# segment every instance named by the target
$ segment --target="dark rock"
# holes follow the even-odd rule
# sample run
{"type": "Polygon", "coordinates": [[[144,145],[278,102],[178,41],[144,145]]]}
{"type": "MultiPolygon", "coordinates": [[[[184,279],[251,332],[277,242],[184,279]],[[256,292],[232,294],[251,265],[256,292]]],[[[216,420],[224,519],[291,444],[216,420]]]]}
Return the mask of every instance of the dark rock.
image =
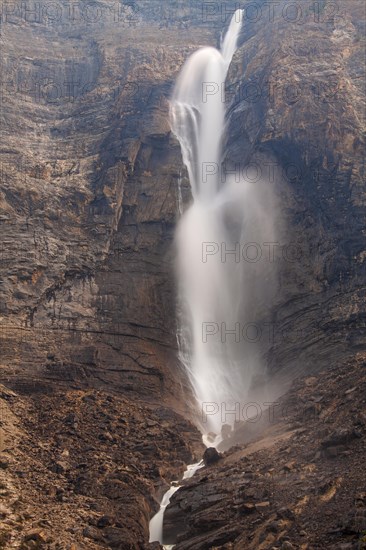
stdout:
{"type": "Polygon", "coordinates": [[[98,542],[103,540],[102,535],[100,531],[92,527],[89,526],[83,529],[83,535],[84,537],[92,540],[98,542]]]}
{"type": "Polygon", "coordinates": [[[212,447],[208,447],[205,451],[203,455],[203,460],[206,466],[209,466],[216,463],[220,460],[221,456],[218,452],[216,448],[212,447]]]}
{"type": "Polygon", "coordinates": [[[270,523],[266,526],[266,531],[276,533],[279,531],[279,526],[278,522],[275,521],[270,523]]]}
{"type": "Polygon", "coordinates": [[[36,530],[32,530],[32,531],[25,535],[23,539],[24,542],[34,541],[38,546],[42,546],[46,544],[47,540],[47,538],[44,532],[42,531],[36,530]]]}
{"type": "Polygon", "coordinates": [[[64,461],[56,461],[52,467],[52,470],[59,474],[64,474],[69,468],[68,464],[64,461]]]}
{"type": "Polygon", "coordinates": [[[256,506],[252,503],[244,503],[239,507],[239,511],[243,514],[251,514],[255,512],[256,510],[256,506]]]}
{"type": "Polygon", "coordinates": [[[278,517],[285,519],[290,519],[290,520],[294,519],[295,515],[294,515],[293,511],[288,508],[282,507],[284,508],[280,508],[277,512],[278,517]]]}
{"type": "Polygon", "coordinates": [[[97,522],[97,527],[101,529],[102,529],[113,524],[113,521],[111,517],[106,515],[100,517],[97,522]]]}
{"type": "Polygon", "coordinates": [[[332,434],[325,440],[321,442],[322,447],[326,448],[331,447],[335,447],[346,444],[350,442],[357,437],[354,429],[350,428],[340,428],[332,434]]]}

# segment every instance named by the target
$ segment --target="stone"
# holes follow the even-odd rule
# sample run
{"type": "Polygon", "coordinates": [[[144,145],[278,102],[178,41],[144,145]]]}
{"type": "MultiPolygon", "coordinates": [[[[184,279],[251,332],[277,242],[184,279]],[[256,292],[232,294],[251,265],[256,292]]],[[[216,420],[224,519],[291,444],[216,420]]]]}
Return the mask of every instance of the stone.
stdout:
{"type": "Polygon", "coordinates": [[[275,521],[270,523],[266,526],[266,531],[276,533],[279,531],[279,526],[278,522],[275,521]]]}
{"type": "Polygon", "coordinates": [[[221,429],[221,434],[223,439],[227,439],[231,437],[232,432],[232,428],[231,425],[225,424],[224,424],[221,429]]]}
{"type": "Polygon", "coordinates": [[[284,519],[289,519],[291,520],[295,518],[293,511],[288,508],[284,507],[281,507],[277,512],[277,516],[284,519]]]}
{"type": "Polygon", "coordinates": [[[0,504],[0,517],[1,519],[5,519],[10,513],[10,510],[2,504],[0,504]]]}
{"type": "Polygon", "coordinates": [[[112,518],[106,515],[105,515],[101,517],[100,517],[97,522],[97,527],[102,529],[113,524],[113,522],[112,518]]]}
{"type": "Polygon", "coordinates": [[[243,503],[240,507],[239,509],[241,513],[246,514],[251,514],[256,511],[256,506],[252,503],[243,503]]]}
{"type": "Polygon", "coordinates": [[[213,447],[208,447],[205,451],[203,455],[203,460],[206,466],[209,466],[216,463],[220,460],[221,456],[217,450],[217,449],[213,447]]]}
{"type": "Polygon", "coordinates": [[[46,536],[45,532],[37,530],[32,530],[23,537],[23,541],[26,542],[31,541],[35,541],[37,544],[42,545],[46,544],[47,540],[47,536],[46,536]]]}
{"type": "Polygon", "coordinates": [[[354,432],[354,429],[350,428],[339,428],[328,437],[327,439],[323,440],[321,444],[323,448],[335,447],[338,446],[343,445],[348,443],[357,437],[354,432]]]}
{"type": "Polygon", "coordinates": [[[270,506],[270,502],[268,501],[264,501],[255,504],[255,508],[258,510],[262,510],[268,508],[270,506]]]}
{"type": "Polygon", "coordinates": [[[287,462],[283,467],[284,470],[288,472],[291,472],[295,467],[296,461],[294,460],[287,462]]]}
{"type": "Polygon", "coordinates": [[[67,463],[64,461],[59,460],[54,463],[53,469],[56,473],[60,474],[64,474],[69,468],[67,463]]]}
{"type": "Polygon", "coordinates": [[[97,542],[102,540],[102,536],[99,530],[96,529],[92,527],[89,526],[83,529],[83,537],[93,540],[97,542]]]}
{"type": "Polygon", "coordinates": [[[100,433],[99,439],[106,441],[113,441],[114,439],[111,433],[107,431],[101,434],[100,433]]]}

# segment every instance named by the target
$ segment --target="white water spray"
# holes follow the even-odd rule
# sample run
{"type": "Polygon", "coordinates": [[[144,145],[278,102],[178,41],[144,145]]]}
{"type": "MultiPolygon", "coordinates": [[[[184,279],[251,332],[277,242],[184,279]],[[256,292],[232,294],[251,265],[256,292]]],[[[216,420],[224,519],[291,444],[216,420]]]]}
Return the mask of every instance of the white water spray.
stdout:
{"type": "Polygon", "coordinates": [[[177,229],[178,273],[180,291],[181,325],[179,330],[180,356],[186,368],[200,408],[214,407],[215,412],[202,420],[202,431],[219,433],[223,424],[232,423],[235,417],[225,412],[235,409],[236,404],[245,402],[254,375],[259,372],[261,360],[256,346],[250,347],[235,336],[221,333],[223,325],[228,330],[256,320],[266,297],[262,284],[266,277],[261,266],[245,261],[237,261],[227,256],[223,259],[219,254],[204,254],[209,250],[233,250],[238,243],[249,242],[261,243],[273,242],[273,217],[268,192],[256,183],[241,179],[240,183],[222,177],[222,145],[225,128],[226,107],[223,92],[229,66],[236,49],[242,18],[242,10],[237,10],[232,19],[228,30],[221,44],[221,51],[211,47],[201,48],[188,59],[177,81],[171,103],[171,127],[180,142],[183,160],[189,175],[194,202],[182,217],[177,229]],[[215,335],[205,333],[205,327],[214,332],[219,328],[215,335]]]}

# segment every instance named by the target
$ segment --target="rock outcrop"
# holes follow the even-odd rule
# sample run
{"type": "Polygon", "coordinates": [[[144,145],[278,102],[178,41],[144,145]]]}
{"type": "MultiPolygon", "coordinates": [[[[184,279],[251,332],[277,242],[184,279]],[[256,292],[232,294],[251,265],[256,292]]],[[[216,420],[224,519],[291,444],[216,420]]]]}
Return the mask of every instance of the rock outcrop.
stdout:
{"type": "MultiPolygon", "coordinates": [[[[143,399],[170,400],[188,412],[186,380],[176,360],[175,311],[172,238],[178,211],[177,181],[182,177],[184,200],[189,200],[189,191],[178,145],[168,125],[168,99],[174,79],[187,55],[202,44],[216,44],[234,3],[203,8],[173,2],[164,8],[157,2],[115,6],[114,11],[103,1],[71,15],[67,1],[60,2],[57,14],[4,7],[2,26],[3,145],[1,155],[2,294],[1,299],[2,376],[10,380],[30,379],[41,387],[45,379],[68,385],[73,380],[82,385],[115,389],[143,399]]],[[[229,120],[226,149],[226,167],[242,170],[258,159],[270,185],[275,174],[275,188],[281,203],[279,248],[288,252],[279,258],[279,283],[274,304],[270,304],[273,333],[262,338],[260,348],[270,369],[288,375],[319,367],[331,358],[338,361],[363,345],[365,252],[363,234],[365,207],[362,139],[364,130],[363,108],[362,33],[364,26],[362,2],[355,0],[337,5],[336,11],[318,2],[319,14],[300,2],[295,15],[283,0],[272,13],[260,2],[256,19],[245,9],[241,45],[233,62],[228,81],[229,120]]]]}

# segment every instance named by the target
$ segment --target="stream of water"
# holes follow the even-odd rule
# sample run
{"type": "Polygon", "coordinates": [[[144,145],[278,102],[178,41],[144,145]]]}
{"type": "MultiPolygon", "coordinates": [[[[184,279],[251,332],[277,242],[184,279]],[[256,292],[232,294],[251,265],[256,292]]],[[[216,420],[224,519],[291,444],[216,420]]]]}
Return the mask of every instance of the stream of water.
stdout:
{"type": "MultiPolygon", "coordinates": [[[[160,509],[150,521],[150,537],[149,542],[153,542],[157,541],[161,543],[163,542],[163,522],[165,510],[169,503],[172,496],[180,487],[177,482],[173,482],[168,491],[164,495],[160,505],[160,509]]],[[[185,480],[191,478],[195,474],[197,470],[204,466],[203,460],[199,462],[191,465],[188,465],[182,479],[185,480]]],[[[164,545],[165,550],[170,550],[174,545],[164,545]]]]}

